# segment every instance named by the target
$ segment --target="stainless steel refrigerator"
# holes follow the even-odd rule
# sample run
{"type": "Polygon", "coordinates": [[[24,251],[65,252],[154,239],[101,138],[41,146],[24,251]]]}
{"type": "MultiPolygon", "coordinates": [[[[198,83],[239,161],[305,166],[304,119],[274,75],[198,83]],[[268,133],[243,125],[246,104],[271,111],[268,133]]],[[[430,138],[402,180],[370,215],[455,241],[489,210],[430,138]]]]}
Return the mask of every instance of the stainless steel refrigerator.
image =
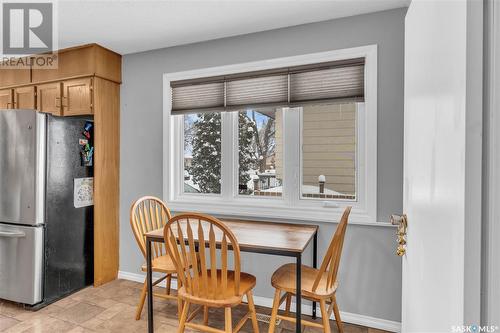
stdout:
{"type": "Polygon", "coordinates": [[[81,140],[85,125],[93,119],[86,117],[56,117],[31,110],[0,110],[0,298],[30,305],[44,305],[91,284],[93,280],[93,206],[75,208],[74,195],[74,180],[93,176],[92,166],[85,166],[81,158],[81,140]]]}

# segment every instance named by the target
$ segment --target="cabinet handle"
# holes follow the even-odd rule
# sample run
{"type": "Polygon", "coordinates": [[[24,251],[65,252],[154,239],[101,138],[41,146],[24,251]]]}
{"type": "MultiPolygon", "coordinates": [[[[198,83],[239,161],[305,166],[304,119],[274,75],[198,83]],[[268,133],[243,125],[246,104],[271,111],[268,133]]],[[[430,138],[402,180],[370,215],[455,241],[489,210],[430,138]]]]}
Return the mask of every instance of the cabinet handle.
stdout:
{"type": "Polygon", "coordinates": [[[11,108],[11,104],[9,101],[7,104],[7,109],[10,109],[11,108]]]}
{"type": "Polygon", "coordinates": [[[55,100],[55,105],[58,109],[59,108],[61,107],[61,103],[59,102],[61,102],[61,98],[60,97],[56,97],[55,100]]]}
{"type": "Polygon", "coordinates": [[[67,98],[65,95],[63,98],[62,96],[62,103],[63,107],[68,107],[67,98]]]}

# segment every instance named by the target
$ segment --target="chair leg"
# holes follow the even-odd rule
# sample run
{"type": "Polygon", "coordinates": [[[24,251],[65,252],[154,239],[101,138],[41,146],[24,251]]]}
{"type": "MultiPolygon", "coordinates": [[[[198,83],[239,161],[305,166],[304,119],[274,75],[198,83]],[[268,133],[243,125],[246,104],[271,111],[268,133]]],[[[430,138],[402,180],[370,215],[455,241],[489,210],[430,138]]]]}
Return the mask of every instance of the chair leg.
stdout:
{"type": "Polygon", "coordinates": [[[341,319],[339,310],[335,295],[331,299],[333,303],[333,310],[337,326],[338,329],[340,333],[343,333],[343,325],[341,319]]]}
{"type": "Polygon", "coordinates": [[[147,282],[145,281],[142,289],[140,298],[139,303],[137,307],[136,314],[136,320],[140,320],[141,315],[144,305],[147,293],[147,282]]]}
{"type": "Polygon", "coordinates": [[[253,298],[253,294],[252,291],[250,291],[245,295],[247,296],[248,304],[252,322],[253,329],[254,333],[259,333],[259,328],[256,315],[256,311],[253,298]]]}
{"type": "Polygon", "coordinates": [[[178,313],[179,319],[182,314],[183,307],[183,303],[182,299],[178,296],[177,297],[178,309],[178,313]]]}
{"type": "Polygon", "coordinates": [[[232,320],[231,311],[231,307],[226,307],[225,310],[225,332],[228,333],[232,333],[232,320]]]}
{"type": "Polygon", "coordinates": [[[285,307],[285,315],[288,316],[289,316],[290,312],[291,303],[291,299],[292,295],[289,293],[287,293],[285,307]]]}
{"type": "Polygon", "coordinates": [[[171,291],[171,286],[172,274],[168,274],[166,280],[166,294],[169,295],[170,295],[171,291]]]}
{"type": "Polygon", "coordinates": [[[204,306],[203,322],[205,326],[208,326],[208,306],[204,306]]]}
{"type": "Polygon", "coordinates": [[[268,333],[274,333],[275,328],[276,320],[277,315],[280,301],[280,290],[278,289],[276,289],[274,297],[273,306],[271,316],[268,333]]]}
{"type": "Polygon", "coordinates": [[[186,301],[184,304],[182,311],[182,312],[179,323],[178,333],[183,333],[185,328],[185,324],[186,322],[190,304],[186,301]]]}
{"type": "Polygon", "coordinates": [[[320,302],[320,306],[323,324],[324,332],[326,333],[330,333],[331,331],[330,327],[330,323],[329,319],[328,312],[326,309],[326,304],[325,300],[322,299],[320,302]]]}

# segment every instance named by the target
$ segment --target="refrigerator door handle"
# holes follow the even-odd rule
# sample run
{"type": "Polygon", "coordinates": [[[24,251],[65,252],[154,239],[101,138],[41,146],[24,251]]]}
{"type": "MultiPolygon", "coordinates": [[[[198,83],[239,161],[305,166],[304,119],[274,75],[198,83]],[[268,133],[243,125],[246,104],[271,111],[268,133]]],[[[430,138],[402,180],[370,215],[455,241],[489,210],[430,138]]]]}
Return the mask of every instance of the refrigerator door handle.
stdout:
{"type": "Polygon", "coordinates": [[[0,231],[0,237],[11,238],[18,238],[25,237],[25,233],[23,232],[6,232],[0,231]]]}

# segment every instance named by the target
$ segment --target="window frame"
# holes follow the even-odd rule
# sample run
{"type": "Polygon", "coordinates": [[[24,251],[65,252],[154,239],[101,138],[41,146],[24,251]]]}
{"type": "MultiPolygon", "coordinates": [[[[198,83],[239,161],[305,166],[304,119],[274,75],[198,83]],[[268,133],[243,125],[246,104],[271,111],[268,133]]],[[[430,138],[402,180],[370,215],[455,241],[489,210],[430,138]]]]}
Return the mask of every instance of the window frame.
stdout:
{"type": "Polygon", "coordinates": [[[246,218],[266,218],[278,220],[293,220],[331,222],[338,221],[346,205],[352,205],[351,223],[360,224],[376,224],[377,197],[377,44],[359,47],[261,61],[172,73],[165,73],[163,77],[163,126],[163,197],[172,211],[199,211],[220,216],[228,216],[246,218]],[[364,113],[362,117],[357,113],[356,192],[356,201],[345,199],[323,201],[319,199],[307,199],[301,197],[302,178],[302,124],[301,113],[295,107],[283,112],[283,192],[281,197],[270,197],[258,198],[239,194],[237,189],[238,183],[238,118],[237,111],[221,112],[221,194],[206,194],[184,193],[184,121],[182,116],[171,116],[171,101],[172,91],[169,82],[180,80],[232,74],[244,72],[348,59],[365,57],[365,92],[364,113]],[[295,121],[295,126],[284,126],[295,121]],[[299,147],[300,151],[294,152],[294,147],[299,147]],[[300,131],[300,135],[296,134],[297,127],[300,131]]]}

